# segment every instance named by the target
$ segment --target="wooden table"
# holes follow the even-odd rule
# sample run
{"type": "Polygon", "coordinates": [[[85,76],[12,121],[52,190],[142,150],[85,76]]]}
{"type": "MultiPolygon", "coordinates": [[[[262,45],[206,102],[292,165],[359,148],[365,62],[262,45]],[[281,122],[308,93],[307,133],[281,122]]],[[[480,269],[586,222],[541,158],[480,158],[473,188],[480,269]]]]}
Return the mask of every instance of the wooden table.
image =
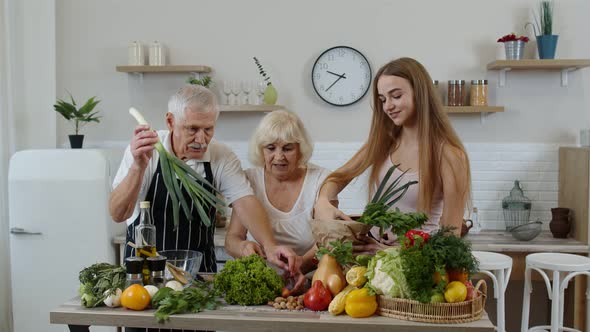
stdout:
{"type": "Polygon", "coordinates": [[[124,326],[150,328],[185,329],[236,331],[303,331],[307,332],[316,331],[322,331],[357,332],[361,329],[366,330],[378,330],[391,329],[397,331],[415,332],[422,331],[436,332],[440,331],[473,332],[494,332],[494,327],[485,313],[481,319],[475,322],[460,324],[430,324],[406,321],[380,316],[375,316],[368,318],[356,319],[345,315],[333,316],[326,312],[298,311],[280,311],[268,306],[254,306],[250,307],[236,306],[225,306],[215,310],[192,314],[172,315],[170,320],[163,324],[157,323],[153,310],[139,311],[133,311],[122,308],[110,308],[104,307],[88,309],[81,306],[78,299],[73,299],[50,312],[50,323],[55,324],[65,324],[69,326],[71,332],[88,332],[89,325],[112,326],[124,326]]]}

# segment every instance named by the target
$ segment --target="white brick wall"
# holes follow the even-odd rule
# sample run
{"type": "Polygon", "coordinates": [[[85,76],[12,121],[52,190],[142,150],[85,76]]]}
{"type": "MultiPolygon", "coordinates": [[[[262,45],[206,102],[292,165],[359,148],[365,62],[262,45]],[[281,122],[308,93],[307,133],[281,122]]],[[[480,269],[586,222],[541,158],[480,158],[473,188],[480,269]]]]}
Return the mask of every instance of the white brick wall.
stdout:
{"type": "MultiPolygon", "coordinates": [[[[504,229],[505,225],[501,205],[502,199],[509,194],[515,180],[520,180],[525,194],[532,202],[531,220],[541,219],[546,229],[551,218],[550,208],[557,206],[558,186],[558,144],[535,144],[525,143],[503,144],[469,143],[466,147],[471,163],[473,205],[478,207],[480,220],[484,229],[504,229]]],[[[317,142],[311,162],[332,170],[336,169],[351,157],[360,147],[362,143],[347,143],[317,142]]],[[[361,213],[367,199],[367,193],[366,176],[361,176],[344,190],[340,196],[340,207],[347,213],[361,213]]],[[[241,142],[226,142],[231,146],[242,161],[244,168],[250,167],[247,157],[247,143],[241,142]]]]}
{"type": "MultiPolygon", "coordinates": [[[[548,228],[548,224],[551,218],[550,208],[557,206],[558,194],[558,144],[542,144],[520,143],[505,144],[467,143],[466,148],[470,159],[472,176],[472,189],[473,205],[479,209],[479,218],[484,229],[504,229],[505,225],[501,205],[502,199],[509,194],[515,179],[520,180],[525,194],[532,202],[531,220],[540,219],[544,224],[544,228],[548,228]]],[[[336,169],[349,159],[360,147],[362,143],[349,143],[317,142],[311,162],[332,170],[336,169]]],[[[339,196],[341,209],[347,213],[361,214],[367,199],[367,180],[365,174],[349,185],[339,196]]],[[[243,168],[251,167],[247,157],[248,144],[244,142],[224,142],[232,148],[241,160],[243,168]]],[[[103,142],[98,144],[88,143],[86,147],[112,148],[123,149],[129,142],[103,142]]]]}

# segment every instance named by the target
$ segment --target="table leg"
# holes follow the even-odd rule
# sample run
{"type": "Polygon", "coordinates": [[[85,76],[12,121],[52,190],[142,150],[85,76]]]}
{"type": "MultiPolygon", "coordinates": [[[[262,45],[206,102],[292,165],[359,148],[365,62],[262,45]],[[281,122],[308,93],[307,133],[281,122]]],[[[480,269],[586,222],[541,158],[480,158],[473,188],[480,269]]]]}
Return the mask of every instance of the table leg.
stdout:
{"type": "Polygon", "coordinates": [[[75,325],[68,325],[70,332],[89,332],[89,327],[91,326],[75,325]]]}

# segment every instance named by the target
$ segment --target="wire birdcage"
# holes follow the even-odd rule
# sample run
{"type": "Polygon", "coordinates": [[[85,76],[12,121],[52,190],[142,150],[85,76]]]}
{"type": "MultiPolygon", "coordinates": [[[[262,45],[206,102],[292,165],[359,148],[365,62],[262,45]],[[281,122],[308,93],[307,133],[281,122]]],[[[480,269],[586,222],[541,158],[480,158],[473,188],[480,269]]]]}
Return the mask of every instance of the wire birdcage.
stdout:
{"type": "Polygon", "coordinates": [[[531,207],[531,200],[525,196],[520,186],[520,182],[515,179],[514,186],[510,191],[510,195],[505,197],[502,201],[502,206],[506,228],[507,231],[514,227],[525,224],[529,222],[531,207]]]}

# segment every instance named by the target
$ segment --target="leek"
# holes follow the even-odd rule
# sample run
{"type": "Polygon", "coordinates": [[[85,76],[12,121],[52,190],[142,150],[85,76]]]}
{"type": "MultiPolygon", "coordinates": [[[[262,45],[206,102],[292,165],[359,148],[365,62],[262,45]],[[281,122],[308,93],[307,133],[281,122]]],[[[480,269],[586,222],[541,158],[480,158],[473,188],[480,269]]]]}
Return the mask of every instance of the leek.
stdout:
{"type": "MultiPolygon", "coordinates": [[[[174,227],[177,228],[179,223],[180,208],[190,222],[194,219],[192,215],[190,207],[194,205],[203,223],[207,226],[211,226],[211,221],[206,211],[212,206],[218,208],[226,206],[225,202],[217,196],[218,191],[213,185],[185,163],[174,155],[166,150],[161,141],[158,141],[155,145],[159,158],[163,179],[172,203],[174,227]],[[182,190],[183,187],[191,198],[192,204],[188,204],[182,190]]],[[[145,119],[137,109],[131,107],[129,112],[137,121],[141,125],[149,125],[145,119]]]]}

